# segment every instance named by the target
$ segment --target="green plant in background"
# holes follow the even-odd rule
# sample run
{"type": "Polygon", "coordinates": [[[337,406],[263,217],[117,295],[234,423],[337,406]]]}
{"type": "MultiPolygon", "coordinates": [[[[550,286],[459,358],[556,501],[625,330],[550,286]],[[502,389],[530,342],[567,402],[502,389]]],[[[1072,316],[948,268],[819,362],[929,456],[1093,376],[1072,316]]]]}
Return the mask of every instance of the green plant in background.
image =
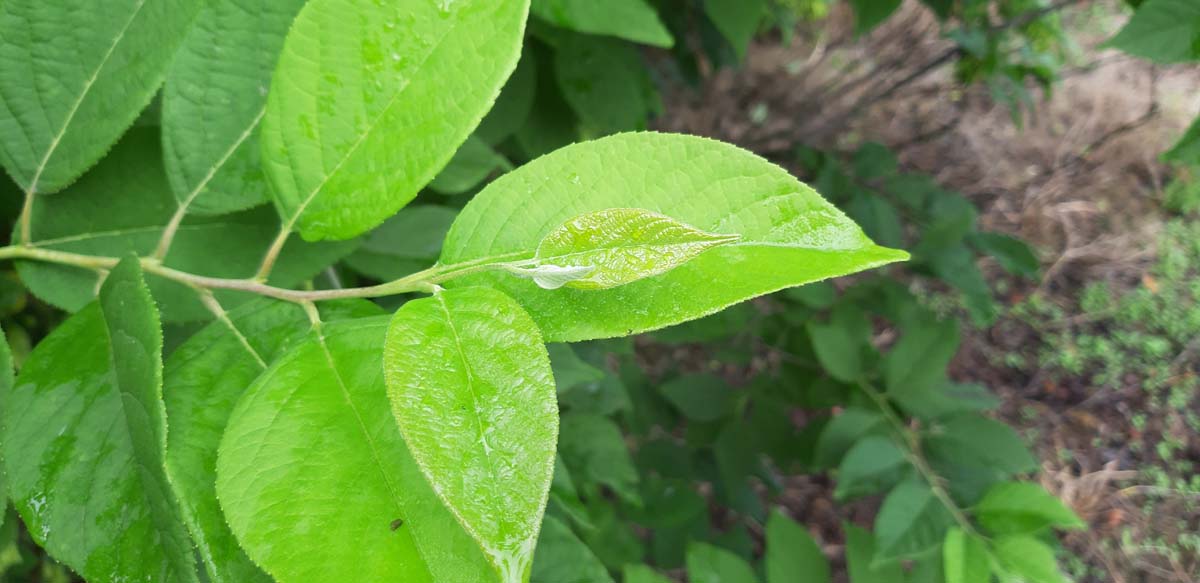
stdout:
{"type": "MultiPolygon", "coordinates": [[[[0,4],[0,123],[0,159],[14,182],[0,185],[17,227],[0,256],[15,260],[20,279],[7,282],[73,314],[29,353],[1,393],[5,486],[31,541],[88,580],[237,581],[664,581],[667,570],[701,582],[829,580],[831,570],[811,533],[771,506],[786,492],[781,478],[801,473],[833,475],[838,502],[881,496],[872,530],[846,524],[846,560],[851,581],[1060,581],[1052,529],[1082,527],[1079,519],[1036,485],[1017,481],[1037,466],[1016,433],[985,413],[996,404],[984,387],[951,382],[945,371],[960,341],[958,314],[985,325],[998,313],[975,259],[986,253],[1015,275],[1035,275],[1038,260],[1023,242],[977,229],[974,206],[926,176],[902,172],[888,149],[869,143],[848,154],[798,148],[792,157],[824,198],[779,167],[733,146],[695,137],[640,133],[663,106],[639,45],[670,49],[681,78],[696,78],[699,53],[723,65],[739,63],[757,31],[825,15],[829,2],[582,0],[443,1],[121,2],[102,11],[16,0],[0,4]],[[864,275],[839,288],[822,281],[904,259],[912,249],[911,272],[954,300],[941,310],[889,277],[864,275]],[[702,362],[672,361],[648,373],[628,336],[643,332],[649,349],[701,345],[702,362]]],[[[945,24],[961,80],[987,82],[1002,101],[1029,103],[1023,81],[1052,82],[1064,39],[1047,3],[928,2],[945,24]]],[[[55,570],[30,558],[11,512],[1,536],[0,566],[18,577],[55,570]]],[[[861,34],[889,18],[899,1],[852,1],[861,34]]],[[[15,306],[4,322],[13,345],[42,334],[15,306]]],[[[1147,0],[1137,19],[1170,0],[1147,0]]]]}

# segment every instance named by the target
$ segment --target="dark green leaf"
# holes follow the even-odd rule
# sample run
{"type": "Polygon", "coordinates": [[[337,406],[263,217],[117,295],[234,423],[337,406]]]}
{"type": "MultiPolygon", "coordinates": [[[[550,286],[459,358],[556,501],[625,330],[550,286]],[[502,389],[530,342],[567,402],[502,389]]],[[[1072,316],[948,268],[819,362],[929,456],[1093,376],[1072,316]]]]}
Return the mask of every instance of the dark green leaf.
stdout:
{"type": "Polygon", "coordinates": [[[852,304],[844,303],[834,310],[829,323],[822,323],[816,320],[810,320],[806,325],[812,344],[813,349],[820,363],[833,378],[848,383],[854,383],[865,377],[864,357],[870,332],[870,326],[864,313],[852,304]]]}
{"type": "Polygon", "coordinates": [[[869,32],[886,20],[899,8],[902,0],[851,0],[855,13],[856,33],[863,34],[869,32]]]}
{"type": "Polygon", "coordinates": [[[465,193],[480,184],[495,172],[510,169],[512,165],[482,139],[472,135],[461,145],[447,164],[428,185],[431,190],[444,195],[455,195],[465,193]]]}
{"type": "Polygon", "coordinates": [[[522,54],[515,70],[503,88],[493,107],[484,117],[474,134],[489,144],[496,145],[511,136],[526,123],[533,107],[535,93],[537,86],[537,63],[532,51],[527,46],[522,54]]]}
{"type": "Polygon", "coordinates": [[[1191,125],[1185,133],[1163,157],[1166,160],[1192,166],[1200,166],[1200,116],[1191,125]]]}
{"type": "Polygon", "coordinates": [[[605,567],[590,549],[576,537],[569,527],[561,521],[548,515],[543,522],[532,569],[531,583],[611,583],[612,579],[605,567]]]}
{"type": "Polygon", "coordinates": [[[922,320],[912,322],[900,339],[887,354],[883,362],[885,382],[889,396],[898,397],[938,384],[945,375],[945,370],[960,345],[958,323],[953,320],[922,320]]]}
{"type": "Polygon", "coordinates": [[[1139,7],[1130,20],[1107,44],[1130,54],[1161,64],[1172,64],[1200,60],[1200,4],[1192,0],[1148,0],[1139,7]]]}
{"type": "Polygon", "coordinates": [[[554,60],[556,76],[564,98],[583,122],[585,132],[590,135],[604,135],[617,132],[646,129],[648,115],[655,110],[656,90],[649,78],[640,56],[633,47],[618,40],[584,35],[567,35],[558,46],[554,60]]]}
{"type": "Polygon", "coordinates": [[[887,423],[883,416],[876,412],[863,409],[850,408],[835,416],[823,429],[818,441],[815,462],[819,468],[832,468],[837,466],[855,443],[865,436],[883,434],[887,431],[887,423]]]}
{"type": "Polygon", "coordinates": [[[658,573],[648,566],[637,564],[629,564],[624,567],[623,578],[624,583],[671,583],[671,581],[658,573]]]}
{"type": "Polygon", "coordinates": [[[695,543],[689,546],[687,553],[687,568],[689,579],[692,583],[757,583],[758,581],[751,566],[738,556],[726,550],[705,543],[695,543]]]}
{"type": "Polygon", "coordinates": [[[929,453],[964,466],[992,469],[1008,475],[1034,471],[1038,464],[1019,435],[1010,427],[1001,422],[973,414],[966,414],[949,419],[925,442],[929,453]]]}
{"type": "Polygon", "coordinates": [[[876,542],[875,537],[871,532],[850,524],[845,524],[844,529],[846,533],[846,562],[851,583],[904,583],[905,577],[899,561],[892,561],[876,562],[876,542]]]}
{"type": "Polygon", "coordinates": [[[737,395],[722,378],[707,374],[692,374],[673,379],[660,386],[660,390],[666,399],[689,419],[695,421],[714,421],[722,418],[731,413],[737,395]]]}
{"type": "Polygon", "coordinates": [[[414,205],[405,208],[368,234],[360,247],[345,259],[347,265],[364,274],[385,281],[390,281],[431,266],[436,262],[445,235],[457,215],[457,211],[447,207],[431,205],[414,205]]]}
{"type": "Polygon", "coordinates": [[[3,443],[5,464],[13,501],[35,542],[86,579],[97,581],[132,580],[172,582],[196,582],[191,544],[164,469],[166,422],[162,398],[162,338],[157,313],[135,260],[126,259],[111,272],[100,292],[100,300],[68,319],[37,346],[24,365],[11,394],[6,399],[3,443]]]}
{"type": "Polygon", "coordinates": [[[600,4],[592,0],[534,0],[531,9],[532,14],[559,27],[589,34],[614,36],[635,42],[662,47],[670,47],[674,41],[653,8],[643,0],[609,0],[600,4]]]}
{"type": "Polygon", "coordinates": [[[1017,275],[1034,276],[1039,272],[1040,262],[1032,247],[1020,239],[999,233],[983,232],[971,234],[970,240],[979,250],[992,256],[1007,271],[1017,275]]]}
{"type": "Polygon", "coordinates": [[[767,3],[763,0],[704,0],[704,8],[709,18],[717,29],[723,35],[733,48],[738,59],[743,59],[749,44],[757,31],[766,14],[767,3]]]}
{"type": "Polygon", "coordinates": [[[602,416],[585,414],[567,414],[561,418],[559,450],[577,483],[591,486],[602,485],[608,486],[624,499],[630,501],[638,501],[637,486],[639,477],[619,428],[610,420],[602,416]]]}
{"type": "Polygon", "coordinates": [[[850,499],[873,494],[886,490],[897,484],[909,470],[909,464],[902,450],[888,437],[875,435],[866,437],[860,440],[847,452],[838,469],[836,496],[840,499],[850,499]]]}

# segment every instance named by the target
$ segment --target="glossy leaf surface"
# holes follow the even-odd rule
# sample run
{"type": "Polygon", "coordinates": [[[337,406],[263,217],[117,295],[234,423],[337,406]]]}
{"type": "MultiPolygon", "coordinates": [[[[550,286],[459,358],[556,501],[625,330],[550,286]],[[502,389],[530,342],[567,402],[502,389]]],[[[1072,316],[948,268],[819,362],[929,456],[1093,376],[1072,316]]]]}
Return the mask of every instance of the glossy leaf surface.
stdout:
{"type": "Polygon", "coordinates": [[[146,580],[170,582],[196,582],[191,546],[163,466],[167,422],[162,401],[162,338],[154,305],[135,261],[126,260],[111,272],[100,293],[100,299],[66,321],[33,350],[6,402],[3,445],[12,498],[34,540],[56,559],[93,581],[146,580]]]}
{"type": "Polygon", "coordinates": [[[117,0],[82,3],[59,0],[7,0],[0,4],[0,58],[0,151],[0,161],[24,191],[44,193],[60,191],[98,161],[132,123],[160,86],[173,56],[202,2],[198,0],[117,0]]]}
{"type": "Polygon", "coordinates": [[[529,311],[549,341],[570,341],[626,335],[691,320],[758,295],[901,260],[907,254],[873,245],[850,220],[815,193],[777,166],[736,147],[697,137],[650,133],[622,134],[565,148],[503,176],[488,186],[467,205],[448,234],[441,260],[444,264],[472,261],[532,259],[540,240],[567,220],[583,214],[611,208],[646,208],[707,232],[741,236],[738,242],[717,247],[666,273],[607,290],[546,290],[502,272],[483,273],[455,280],[448,285],[485,285],[505,290],[529,311]]]}
{"type": "Polygon", "coordinates": [[[549,359],[536,326],[517,303],[500,292],[484,288],[463,288],[408,302],[392,317],[384,350],[384,368],[392,410],[410,451],[436,493],[487,553],[505,583],[522,580],[530,566],[553,474],[558,425],[558,407],[549,359]]]}
{"type": "Polygon", "coordinates": [[[487,559],[431,489],[405,445],[389,407],[383,376],[382,349],[388,319],[381,317],[329,323],[295,343],[269,370],[249,387],[231,414],[217,457],[217,494],[230,526],[249,557],[279,582],[399,580],[421,582],[497,581],[487,559]]]}
{"type": "Polygon", "coordinates": [[[262,130],[263,160],[274,189],[276,205],[286,224],[295,226],[307,240],[351,238],[377,225],[412,199],[445,165],[489,109],[518,60],[529,0],[401,0],[389,2],[361,2],[354,0],[313,0],[303,8],[286,40],[272,83],[262,130]]]}
{"type": "Polygon", "coordinates": [[[205,5],[172,64],[163,92],[162,132],[166,167],[174,196],[194,214],[217,214],[244,209],[266,202],[270,193],[259,160],[259,125],[264,113],[271,76],[288,28],[306,0],[212,0],[205,5]]]}

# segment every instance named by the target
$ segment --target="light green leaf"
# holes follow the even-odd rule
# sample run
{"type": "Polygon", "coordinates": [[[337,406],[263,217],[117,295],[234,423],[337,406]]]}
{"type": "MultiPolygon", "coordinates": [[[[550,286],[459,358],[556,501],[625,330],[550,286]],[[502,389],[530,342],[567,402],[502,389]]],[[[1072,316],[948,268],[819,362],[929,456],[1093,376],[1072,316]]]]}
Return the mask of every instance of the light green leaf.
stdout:
{"type": "MultiPolygon", "coordinates": [[[[135,128],[120,142],[103,162],[64,192],[36,200],[31,224],[38,247],[94,255],[118,257],[134,253],[145,257],[154,252],[163,230],[177,207],[161,163],[158,131],[153,128],[135,128]]],[[[187,220],[180,226],[164,265],[190,273],[215,277],[239,278],[253,275],[265,250],[278,232],[278,218],[268,209],[263,208],[220,217],[187,220]]],[[[77,267],[20,261],[17,268],[29,290],[46,301],[69,311],[79,310],[95,296],[97,273],[77,267]]],[[[270,280],[273,285],[289,287],[300,283],[353,249],[354,243],[304,243],[294,236],[285,247],[270,280]]],[[[191,288],[151,275],[147,281],[168,322],[206,319],[211,317],[191,288]]],[[[221,291],[215,295],[227,309],[251,299],[251,295],[221,291]]]]}
{"type": "Polygon", "coordinates": [[[977,537],[966,533],[959,527],[954,527],[947,532],[943,545],[943,570],[946,583],[985,583],[990,581],[991,575],[990,561],[985,543],[977,537]]]}
{"type": "Polygon", "coordinates": [[[1037,468],[1037,463],[1019,435],[1009,426],[1001,422],[974,414],[965,414],[953,418],[942,424],[937,432],[926,441],[928,453],[969,467],[988,468],[1009,475],[1033,471],[1037,468]]]}
{"type": "Polygon", "coordinates": [[[563,283],[568,287],[589,290],[608,289],[667,272],[693,259],[709,249],[738,241],[739,235],[708,233],[666,216],[646,210],[629,208],[615,208],[583,214],[575,217],[549,232],[539,244],[533,261],[536,269],[549,267],[564,270],[584,270],[563,283]]]}
{"type": "Polygon", "coordinates": [[[934,547],[942,541],[948,528],[952,525],[953,519],[949,511],[925,482],[913,479],[902,483],[890,492],[883,502],[875,521],[874,531],[877,537],[878,549],[875,561],[882,561],[903,558],[912,558],[934,547]]]}
{"type": "Polygon", "coordinates": [[[559,450],[577,485],[581,487],[594,489],[601,484],[609,487],[626,501],[635,501],[639,499],[637,488],[639,477],[619,428],[608,418],[598,415],[573,413],[565,415],[561,418],[559,450]]]}
{"type": "Polygon", "coordinates": [[[1038,484],[1027,482],[1006,482],[993,485],[976,506],[974,513],[980,524],[993,534],[1033,534],[1049,527],[1080,529],[1087,526],[1074,512],[1038,484]]]}
{"type": "Polygon", "coordinates": [[[876,561],[876,542],[875,537],[871,532],[850,524],[845,524],[844,529],[846,533],[846,559],[849,576],[851,583],[904,583],[905,579],[903,569],[898,561],[876,561]]]}
{"type": "Polygon", "coordinates": [[[267,201],[270,193],[259,160],[258,125],[264,113],[271,75],[288,29],[305,0],[213,0],[205,4],[171,66],[163,91],[162,128],[166,168],[174,195],[192,214],[220,214],[252,207],[267,201]]]}
{"type": "Polygon", "coordinates": [[[399,0],[387,2],[362,2],[354,0],[312,0],[301,10],[284,45],[272,83],[262,130],[262,158],[274,190],[276,204],[287,225],[296,227],[307,240],[350,238],[371,229],[411,200],[450,159],[490,107],[518,60],[529,0],[399,0]]]}
{"type": "Polygon", "coordinates": [[[529,117],[533,107],[538,75],[536,59],[528,46],[522,53],[516,68],[504,86],[494,105],[480,123],[474,134],[487,143],[493,145],[501,143],[523,126],[529,117]]]}
{"type": "Polygon", "coordinates": [[[611,0],[601,3],[590,0],[534,0],[531,9],[532,14],[559,27],[589,34],[613,36],[640,43],[669,48],[674,42],[672,36],[660,20],[655,10],[644,0],[611,0]]]}
{"type": "MultiPolygon", "coordinates": [[[[227,319],[211,323],[174,351],[166,362],[164,376],[164,398],[170,426],[166,460],[167,469],[180,499],[182,511],[209,579],[215,583],[269,582],[269,578],[246,557],[228,527],[216,497],[214,476],[219,443],[232,409],[245,390],[283,350],[291,339],[308,331],[310,323],[303,310],[295,304],[259,299],[230,312],[227,319]]],[[[322,314],[327,319],[379,312],[373,304],[364,301],[346,305],[324,304],[322,314]]]]}
{"type": "Polygon", "coordinates": [[[198,0],[120,0],[82,4],[60,0],[6,0],[0,4],[0,60],[4,65],[0,70],[0,161],[25,192],[49,193],[63,189],[99,160],[147,105],[162,82],[168,66],[202,2],[198,0]]]}
{"type": "Polygon", "coordinates": [[[624,583],[671,583],[671,581],[658,573],[650,567],[642,564],[628,564],[624,566],[623,575],[623,579],[624,583]]]}
{"type": "Polygon", "coordinates": [[[612,579],[605,567],[587,545],[580,541],[565,523],[551,516],[546,516],[543,524],[533,564],[531,583],[612,583],[612,579]]]}
{"type": "Polygon", "coordinates": [[[494,181],[467,205],[448,234],[440,262],[447,265],[470,261],[533,259],[539,241],[566,221],[583,214],[611,208],[645,208],[708,232],[742,236],[737,243],[719,246],[664,274],[607,290],[546,290],[502,272],[485,272],[447,282],[450,286],[481,285],[503,289],[526,307],[549,341],[571,341],[627,335],[691,320],[761,294],[850,273],[904,259],[905,253],[875,246],[846,217],[782,169],[737,147],[698,137],[634,132],[573,145],[541,158],[494,181]]]}
{"type": "Polygon", "coordinates": [[[433,180],[428,186],[431,190],[444,195],[455,195],[465,193],[480,184],[494,172],[511,169],[511,163],[479,137],[471,136],[459,147],[450,161],[433,180]]]}
{"type": "Polygon", "coordinates": [[[760,24],[766,14],[767,4],[764,0],[704,0],[704,9],[715,27],[723,35],[733,48],[738,59],[743,59],[749,44],[758,30],[760,24]]]}
{"type": "Polygon", "coordinates": [[[445,235],[458,213],[454,208],[431,205],[414,205],[405,208],[368,234],[360,247],[345,259],[345,263],[361,273],[387,282],[431,266],[437,261],[445,235]]]}
{"type": "Polygon", "coordinates": [[[281,583],[320,581],[407,581],[426,582],[497,581],[486,558],[429,486],[405,444],[389,408],[383,376],[382,349],[388,319],[374,318],[327,324],[295,344],[247,389],[231,414],[218,454],[216,491],[229,525],[249,557],[281,583]]]}
{"type": "Polygon", "coordinates": [[[100,299],[64,322],[36,347],[25,363],[11,394],[5,398],[3,456],[13,500],[33,539],[53,557],[93,582],[126,580],[176,582],[196,582],[191,545],[163,466],[167,428],[162,400],[162,337],[154,304],[141,278],[136,261],[125,260],[111,272],[100,293],[100,299]]]}
{"type": "Polygon", "coordinates": [[[688,546],[686,560],[689,579],[692,583],[757,583],[758,580],[751,566],[741,558],[729,551],[705,543],[694,543],[688,546]]]}
{"type": "Polygon", "coordinates": [[[902,450],[888,437],[875,435],[866,437],[855,444],[846,454],[839,467],[837,481],[836,497],[843,500],[874,494],[894,486],[902,479],[909,469],[909,464],[902,450]]]}
{"type": "Polygon", "coordinates": [[[1129,21],[1107,45],[1135,56],[1150,60],[1159,64],[1174,64],[1200,60],[1200,4],[1192,0],[1147,0],[1137,10],[1129,21]]]}
{"type": "Polygon", "coordinates": [[[655,110],[657,95],[640,56],[634,47],[619,40],[585,35],[566,35],[557,46],[554,63],[556,76],[564,98],[583,122],[585,132],[592,135],[604,135],[617,132],[646,129],[648,116],[655,110]]]}
{"type": "Polygon", "coordinates": [[[769,516],[766,527],[766,550],[765,563],[767,583],[791,583],[803,581],[807,583],[828,583],[830,579],[830,567],[828,561],[807,529],[793,521],[777,509],[769,516]]]}
{"type": "Polygon", "coordinates": [[[558,424],[558,408],[549,358],[535,324],[514,301],[498,291],[481,287],[442,291],[431,297],[407,302],[392,318],[384,348],[384,371],[393,413],[413,457],[437,494],[482,547],[505,583],[521,581],[529,569],[553,474],[558,424]]]}
{"type": "Polygon", "coordinates": [[[1044,543],[1031,536],[1009,536],[996,539],[993,543],[993,552],[1000,566],[1010,578],[1004,581],[1018,581],[1022,583],[1068,583],[1069,581],[1058,568],[1053,550],[1044,543]]]}

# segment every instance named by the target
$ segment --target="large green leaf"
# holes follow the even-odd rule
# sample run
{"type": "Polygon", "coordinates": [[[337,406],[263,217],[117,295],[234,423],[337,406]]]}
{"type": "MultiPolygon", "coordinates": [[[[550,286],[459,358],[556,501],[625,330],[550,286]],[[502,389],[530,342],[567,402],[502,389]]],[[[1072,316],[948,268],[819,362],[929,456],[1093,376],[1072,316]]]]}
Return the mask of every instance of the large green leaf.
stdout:
{"type": "Polygon", "coordinates": [[[767,583],[790,583],[802,581],[809,583],[828,583],[830,579],[830,567],[828,561],[811,535],[806,529],[789,518],[777,509],[770,516],[767,522],[765,563],[767,583]]]}
{"type": "Polygon", "coordinates": [[[546,516],[538,543],[532,572],[531,583],[612,583],[612,579],[605,567],[587,545],[580,541],[565,523],[551,516],[546,516]]]}
{"type": "MultiPolygon", "coordinates": [[[[310,329],[309,319],[298,305],[260,298],[230,312],[227,319],[211,323],[174,351],[166,363],[164,375],[164,398],[170,426],[166,464],[199,556],[211,581],[215,583],[245,583],[271,580],[247,558],[227,526],[216,497],[214,476],[219,443],[232,409],[245,390],[286,347],[290,339],[310,329]]],[[[379,312],[370,302],[347,304],[335,303],[322,305],[322,316],[328,319],[379,312]]]]}
{"type": "Polygon", "coordinates": [[[1107,44],[1128,53],[1161,64],[1181,63],[1200,60],[1200,4],[1192,0],[1148,0],[1139,7],[1130,20],[1107,44]]]}
{"type": "Polygon", "coordinates": [[[948,531],[943,543],[943,568],[946,583],[976,583],[990,581],[991,573],[987,549],[985,542],[973,534],[966,533],[960,527],[954,527],[948,531]]]}
{"type": "Polygon", "coordinates": [[[1024,583],[1067,583],[1068,579],[1059,570],[1053,550],[1043,542],[1031,536],[1010,536],[997,538],[993,544],[994,555],[1002,572],[1002,580],[1007,582],[1014,581],[1024,583]]]}
{"type": "Polygon", "coordinates": [[[1004,423],[975,414],[963,414],[946,421],[933,436],[926,440],[927,453],[932,456],[970,467],[990,469],[1006,475],[1035,471],[1038,463],[1015,430],[1004,423]]]}
{"type": "Polygon", "coordinates": [[[1083,528],[1087,525],[1069,508],[1039,485],[1031,482],[1002,482],[991,487],[974,509],[975,517],[991,534],[1033,534],[1050,527],[1078,529],[1083,528]]]}
{"type": "MultiPolygon", "coordinates": [[[[162,167],[158,133],[152,128],[132,129],[100,165],[63,193],[37,199],[31,221],[37,246],[76,253],[118,257],[133,253],[145,256],[153,252],[163,230],[177,207],[162,167]]],[[[199,275],[235,278],[253,276],[263,253],[278,231],[278,218],[266,208],[226,216],[185,221],[179,229],[164,265],[199,275]]],[[[69,311],[79,310],[95,296],[97,273],[77,267],[23,261],[17,265],[23,281],[40,298],[69,311]]],[[[294,237],[285,247],[270,281],[278,286],[292,286],[308,278],[353,249],[353,243],[305,243],[294,237]]],[[[166,321],[197,320],[210,317],[192,289],[152,275],[147,280],[166,321]]],[[[216,295],[223,305],[230,308],[253,297],[246,294],[220,291],[216,295]]]]}
{"type": "Polygon", "coordinates": [[[875,246],[844,215],[782,169],[750,153],[733,146],[698,137],[636,132],[573,145],[541,158],[494,181],[466,206],[447,236],[441,263],[530,259],[544,236],[572,217],[609,208],[645,208],[708,232],[742,236],[738,242],[713,249],[666,273],[608,290],[543,290],[534,283],[496,270],[454,280],[447,285],[484,285],[505,290],[528,310],[549,341],[572,341],[626,335],[691,320],[756,296],[905,259],[905,253],[875,246]]]}
{"type": "Polygon", "coordinates": [[[382,317],[330,323],[296,343],[249,387],[232,412],[217,457],[217,494],[229,524],[248,556],[281,583],[304,583],[314,581],[496,581],[486,557],[430,488],[405,444],[389,408],[383,376],[382,349],[388,319],[382,317]]]}
{"type": "Polygon", "coordinates": [[[536,325],[514,300],[497,291],[485,288],[468,288],[438,292],[433,297],[410,301],[393,315],[384,349],[384,371],[393,413],[411,453],[437,494],[482,547],[505,582],[521,582],[530,567],[553,474],[558,427],[558,408],[550,362],[536,325]]]}
{"type": "Polygon", "coordinates": [[[274,188],[276,205],[288,225],[297,227],[306,239],[346,239],[371,229],[411,200],[443,167],[489,109],[518,60],[529,0],[398,0],[387,2],[365,2],[354,0],[313,0],[300,12],[286,41],[272,83],[262,130],[263,161],[274,188]]]}
{"type": "Polygon", "coordinates": [[[166,421],[162,399],[162,336],[154,305],[135,261],[125,260],[110,273],[100,293],[100,301],[72,316],[37,346],[25,363],[5,409],[4,460],[14,502],[35,541],[52,556],[92,581],[131,581],[196,582],[191,546],[164,468],[166,421]]]}
{"type": "Polygon", "coordinates": [[[217,214],[248,208],[267,201],[270,194],[259,161],[258,128],[264,114],[271,75],[288,29],[305,0],[211,0],[201,11],[169,71],[163,93],[162,129],[166,166],[174,195],[192,213],[217,214]]]}
{"type": "Polygon", "coordinates": [[[673,39],[653,8],[643,0],[608,0],[601,3],[594,0],[534,0],[531,9],[533,14],[557,26],[589,34],[614,36],[635,42],[662,47],[673,46],[673,39]]]}
{"type": "Polygon", "coordinates": [[[916,479],[912,479],[902,483],[890,492],[883,502],[875,521],[875,530],[878,546],[876,561],[913,557],[939,544],[953,521],[952,516],[941,500],[936,497],[928,484],[916,479]]]}
{"type": "Polygon", "coordinates": [[[82,3],[63,0],[6,0],[0,4],[0,76],[0,161],[25,192],[54,192],[65,187],[103,156],[151,99],[166,74],[166,69],[202,2],[198,0],[116,0],[82,3]]]}

